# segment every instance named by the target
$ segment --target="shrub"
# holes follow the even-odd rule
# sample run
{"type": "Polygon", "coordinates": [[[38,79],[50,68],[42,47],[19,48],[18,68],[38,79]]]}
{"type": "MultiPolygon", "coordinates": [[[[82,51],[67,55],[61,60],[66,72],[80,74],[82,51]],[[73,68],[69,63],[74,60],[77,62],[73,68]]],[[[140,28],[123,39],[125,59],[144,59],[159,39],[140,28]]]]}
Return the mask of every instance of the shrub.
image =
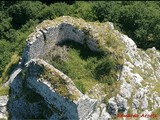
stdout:
{"type": "Polygon", "coordinates": [[[119,29],[133,39],[139,47],[144,49],[149,48],[154,46],[158,49],[160,49],[160,45],[155,43],[159,43],[160,39],[159,34],[160,28],[159,30],[160,20],[160,8],[158,4],[158,2],[152,1],[132,1],[128,2],[118,1],[115,2],[111,1],[101,1],[99,2],[94,2],[94,3],[92,7],[93,14],[97,17],[95,18],[101,22],[109,21],[114,23],[119,29]]]}
{"type": "Polygon", "coordinates": [[[113,83],[114,80],[111,74],[111,71],[114,70],[116,65],[113,59],[109,58],[105,58],[101,60],[97,65],[95,69],[95,78],[100,81],[103,82],[105,82],[109,84],[109,85],[113,83]]]}

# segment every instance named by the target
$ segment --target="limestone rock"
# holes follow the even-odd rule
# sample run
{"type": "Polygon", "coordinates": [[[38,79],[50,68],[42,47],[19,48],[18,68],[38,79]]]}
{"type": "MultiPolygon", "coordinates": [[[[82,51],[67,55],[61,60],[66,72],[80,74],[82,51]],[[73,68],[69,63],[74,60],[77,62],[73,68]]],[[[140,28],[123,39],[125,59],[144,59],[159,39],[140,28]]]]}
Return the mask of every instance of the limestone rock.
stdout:
{"type": "Polygon", "coordinates": [[[138,114],[145,113],[150,114],[155,109],[160,107],[160,96],[157,90],[160,80],[160,52],[153,47],[145,51],[138,48],[132,39],[116,30],[115,29],[112,23],[108,22],[104,23],[88,23],[83,20],[67,16],[63,16],[52,21],[51,20],[47,20],[38,25],[33,33],[29,35],[28,39],[26,41],[26,46],[23,52],[22,59],[11,75],[7,83],[4,84],[4,87],[9,85],[11,90],[10,92],[9,99],[5,96],[0,96],[0,118],[3,118],[7,119],[7,115],[6,104],[8,107],[8,111],[10,114],[11,119],[28,119],[41,118],[53,120],[66,119],[72,120],[72,119],[76,120],[80,119],[83,120],[104,120],[111,119],[111,116],[121,112],[126,114],[130,110],[134,113],[141,112],[138,114]],[[120,69],[117,80],[121,81],[120,89],[116,95],[108,99],[108,104],[104,104],[103,101],[106,95],[101,84],[97,84],[85,95],[80,92],[69,77],[48,63],[51,56],[56,56],[59,52],[62,59],[66,59],[66,48],[61,48],[56,45],[59,44],[67,40],[70,40],[89,47],[93,51],[99,51],[100,46],[108,50],[111,55],[122,54],[124,62],[120,67],[116,67],[120,69]],[[107,40],[108,35],[110,40],[113,36],[118,39],[112,39],[113,45],[109,43],[107,40]]]}
{"type": "Polygon", "coordinates": [[[8,118],[7,105],[8,100],[8,96],[0,96],[0,119],[7,119],[8,118]]]}

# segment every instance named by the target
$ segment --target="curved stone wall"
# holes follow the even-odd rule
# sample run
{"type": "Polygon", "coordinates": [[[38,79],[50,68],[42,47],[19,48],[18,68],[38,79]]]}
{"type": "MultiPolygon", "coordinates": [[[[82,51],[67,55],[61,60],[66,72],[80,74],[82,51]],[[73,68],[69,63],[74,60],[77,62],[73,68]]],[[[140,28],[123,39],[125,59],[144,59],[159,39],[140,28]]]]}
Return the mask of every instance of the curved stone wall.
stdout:
{"type": "MultiPolygon", "coordinates": [[[[85,39],[87,35],[81,30],[77,29],[77,28],[70,24],[64,23],[62,23],[56,26],[52,26],[45,29],[41,29],[36,32],[37,33],[32,34],[28,40],[27,41],[27,45],[25,49],[23,54],[22,59],[23,64],[34,58],[38,58],[41,54],[42,57],[44,55],[50,50],[58,43],[67,40],[72,40],[81,44],[83,44],[85,43],[85,39]]],[[[91,50],[96,51],[96,44],[94,40],[95,39],[89,39],[86,44],[88,44],[88,46],[91,50]]]]}

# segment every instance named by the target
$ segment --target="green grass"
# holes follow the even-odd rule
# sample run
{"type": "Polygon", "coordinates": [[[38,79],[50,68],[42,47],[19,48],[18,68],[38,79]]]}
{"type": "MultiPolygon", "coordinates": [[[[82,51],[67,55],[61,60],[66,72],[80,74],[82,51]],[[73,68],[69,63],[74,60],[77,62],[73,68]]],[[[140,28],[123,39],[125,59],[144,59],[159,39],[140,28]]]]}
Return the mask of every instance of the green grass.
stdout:
{"type": "Polygon", "coordinates": [[[0,96],[7,95],[9,94],[9,87],[0,87],[0,96]]]}
{"type": "Polygon", "coordinates": [[[156,91],[160,97],[160,82],[158,81],[153,80],[149,79],[146,79],[142,81],[142,85],[145,86],[149,85],[147,83],[147,82],[152,84],[152,86],[155,86],[149,91],[152,93],[156,91]]]}
{"type": "Polygon", "coordinates": [[[121,81],[115,81],[117,82],[113,82],[115,83],[111,85],[105,84],[104,85],[104,90],[102,91],[104,91],[106,95],[104,99],[104,103],[108,104],[108,102],[109,98],[114,97],[119,93],[120,89],[121,81]]]}
{"type": "Polygon", "coordinates": [[[53,89],[54,87],[54,91],[60,95],[68,99],[74,101],[72,100],[77,100],[78,98],[78,93],[77,95],[75,91],[72,91],[75,93],[71,94],[68,90],[68,87],[66,86],[70,85],[66,82],[66,80],[61,77],[55,70],[54,68],[51,68],[47,66],[45,66],[42,64],[38,63],[38,64],[35,69],[37,70],[36,74],[38,79],[39,77],[40,79],[42,78],[48,81],[52,86],[53,89]]]}
{"type": "Polygon", "coordinates": [[[15,67],[18,63],[19,59],[19,55],[17,54],[13,54],[11,58],[11,61],[6,65],[4,70],[2,74],[2,78],[1,76],[0,81],[1,84],[7,81],[9,77],[9,76],[15,67]]]}
{"type": "Polygon", "coordinates": [[[54,59],[51,63],[52,64],[57,68],[69,76],[73,81],[78,89],[83,93],[85,93],[98,83],[105,83],[109,85],[113,84],[115,82],[116,78],[115,64],[114,59],[107,55],[103,52],[94,52],[89,49],[86,45],[82,45],[74,42],[69,41],[61,44],[59,45],[61,46],[65,45],[68,46],[68,59],[64,61],[59,58],[54,59]]]}
{"type": "Polygon", "coordinates": [[[9,63],[6,65],[4,70],[2,74],[2,77],[0,77],[0,96],[7,95],[9,95],[9,87],[2,87],[2,84],[6,82],[9,78],[10,75],[15,68],[15,67],[18,63],[19,59],[19,55],[17,54],[13,54],[9,63]]]}
{"type": "Polygon", "coordinates": [[[160,118],[160,108],[155,109],[152,113],[153,114],[157,116],[158,117],[154,117],[150,119],[153,120],[159,120],[160,118]]]}
{"type": "Polygon", "coordinates": [[[101,23],[97,21],[95,22],[87,22],[81,18],[72,17],[68,16],[64,16],[66,17],[59,17],[51,21],[50,20],[46,20],[42,22],[42,23],[37,26],[38,29],[42,29],[47,27],[50,26],[55,26],[62,23],[63,22],[67,20],[68,24],[70,24],[74,26],[76,28],[84,32],[85,34],[85,39],[86,41],[91,38],[92,39],[93,37],[96,41],[97,45],[96,45],[99,49],[104,51],[109,54],[112,54],[112,58],[113,56],[115,60],[116,58],[117,63],[122,64],[124,63],[122,51],[126,50],[124,45],[121,41],[119,36],[118,36],[114,30],[110,29],[110,27],[109,23],[105,22],[106,23],[101,23]],[[93,28],[94,29],[89,29],[91,28],[86,26],[92,26],[93,28]]]}

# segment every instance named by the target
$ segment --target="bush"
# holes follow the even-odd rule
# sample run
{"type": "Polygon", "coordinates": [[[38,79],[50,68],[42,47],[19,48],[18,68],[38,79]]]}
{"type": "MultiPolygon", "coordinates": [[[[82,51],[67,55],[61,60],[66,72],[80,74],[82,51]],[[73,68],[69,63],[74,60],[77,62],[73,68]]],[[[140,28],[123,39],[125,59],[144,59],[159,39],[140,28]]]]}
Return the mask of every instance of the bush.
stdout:
{"type": "Polygon", "coordinates": [[[112,85],[115,81],[116,79],[115,74],[116,76],[115,68],[116,64],[113,59],[113,58],[107,56],[102,52],[94,52],[90,50],[87,46],[76,43],[68,40],[68,41],[61,43],[60,46],[64,46],[63,45],[67,46],[67,56],[66,60],[63,60],[59,57],[55,57],[50,61],[53,66],[54,66],[63,72],[67,75],[72,79],[79,90],[83,93],[85,93],[92,88],[95,84],[100,83],[107,83],[108,85],[112,85]]]}
{"type": "Polygon", "coordinates": [[[148,2],[144,1],[134,1],[128,2],[118,1],[114,2],[112,1],[108,2],[103,1],[99,2],[94,2],[92,9],[94,14],[97,17],[95,18],[101,22],[109,21],[114,23],[119,29],[133,39],[139,47],[144,49],[149,48],[154,46],[158,49],[160,49],[160,45],[155,43],[159,43],[160,39],[159,34],[160,28],[159,30],[160,22],[160,7],[158,3],[159,2],[151,1],[148,2]]]}
{"type": "MultiPolygon", "coordinates": [[[[102,1],[86,2],[82,1],[69,5],[65,3],[58,3],[47,5],[41,2],[37,1],[13,1],[15,2],[7,1],[2,1],[0,5],[0,64],[0,77],[5,67],[9,63],[11,56],[11,54],[16,53],[21,54],[25,44],[25,40],[35,27],[39,23],[46,19],[53,19],[60,16],[64,15],[68,15],[82,18],[88,21],[98,21],[103,22],[108,21],[112,22],[123,32],[133,39],[137,43],[138,47],[146,49],[146,48],[155,46],[158,49],[160,49],[160,3],[155,1],[129,1],[131,2],[125,1],[102,1]]],[[[94,71],[95,66],[93,64],[92,70],[94,71]]],[[[97,69],[102,69],[100,65],[97,69]]],[[[110,70],[105,70],[108,71],[110,70]]]]}
{"type": "Polygon", "coordinates": [[[8,10],[9,15],[12,17],[12,24],[15,29],[21,28],[21,26],[25,24],[31,19],[35,20],[38,14],[36,13],[40,11],[46,7],[45,5],[40,2],[36,1],[38,2],[24,1],[20,1],[22,2],[18,2],[18,4],[16,4],[10,7],[8,10]]]}
{"type": "Polygon", "coordinates": [[[111,75],[111,71],[114,70],[116,65],[113,59],[107,58],[109,59],[104,59],[99,62],[96,67],[94,73],[95,71],[95,78],[100,81],[103,82],[107,82],[108,84],[112,84],[113,80],[112,76],[109,75],[111,75]]]}

